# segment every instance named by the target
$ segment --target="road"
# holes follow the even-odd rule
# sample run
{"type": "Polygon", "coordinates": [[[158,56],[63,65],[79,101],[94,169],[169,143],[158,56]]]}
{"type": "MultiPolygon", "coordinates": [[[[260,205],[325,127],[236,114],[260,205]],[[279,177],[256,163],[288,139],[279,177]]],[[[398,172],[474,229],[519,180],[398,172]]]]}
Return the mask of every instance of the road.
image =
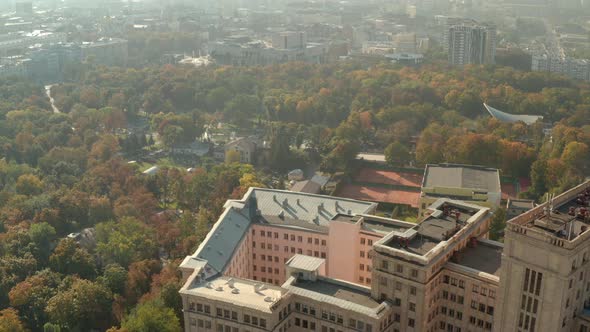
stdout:
{"type": "Polygon", "coordinates": [[[53,112],[57,114],[60,113],[61,113],[57,107],[55,105],[55,101],[53,97],[51,95],[51,89],[53,85],[47,85],[46,84],[45,89],[46,94],[50,101],[53,112]]]}

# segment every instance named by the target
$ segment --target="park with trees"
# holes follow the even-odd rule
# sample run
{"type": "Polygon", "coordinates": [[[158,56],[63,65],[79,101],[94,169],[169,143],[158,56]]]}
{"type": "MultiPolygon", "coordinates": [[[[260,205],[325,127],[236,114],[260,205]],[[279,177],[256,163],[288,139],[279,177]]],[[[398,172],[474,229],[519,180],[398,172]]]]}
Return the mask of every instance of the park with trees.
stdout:
{"type": "Polygon", "coordinates": [[[56,85],[51,89],[60,113],[53,113],[41,85],[16,79],[0,79],[0,331],[87,331],[91,328],[106,331],[180,331],[183,324],[179,292],[181,280],[177,267],[183,257],[195,250],[222,211],[225,200],[242,196],[250,186],[274,186],[266,171],[284,173],[296,165],[316,164],[325,172],[350,172],[358,151],[377,151],[385,153],[388,164],[397,167],[445,162],[475,164],[499,168],[504,176],[531,179],[531,189],[522,195],[539,201],[545,193],[566,190],[590,175],[590,85],[545,73],[524,72],[501,66],[470,66],[455,69],[439,62],[412,69],[385,63],[371,66],[353,61],[319,65],[292,63],[262,67],[204,67],[166,66],[135,69],[96,67],[80,68],[79,80],[56,85]],[[239,164],[237,156],[229,156],[223,164],[204,159],[189,172],[177,166],[163,167],[153,176],[142,175],[125,157],[127,152],[158,144],[168,148],[193,141],[203,133],[206,125],[224,122],[243,129],[259,128],[269,143],[268,162],[256,166],[239,164]],[[544,124],[501,123],[483,111],[483,101],[509,113],[543,115],[544,124]],[[117,131],[142,117],[161,139],[156,144],[151,137],[121,137],[117,131]],[[94,245],[84,246],[67,235],[91,228],[95,230],[94,245]]]}

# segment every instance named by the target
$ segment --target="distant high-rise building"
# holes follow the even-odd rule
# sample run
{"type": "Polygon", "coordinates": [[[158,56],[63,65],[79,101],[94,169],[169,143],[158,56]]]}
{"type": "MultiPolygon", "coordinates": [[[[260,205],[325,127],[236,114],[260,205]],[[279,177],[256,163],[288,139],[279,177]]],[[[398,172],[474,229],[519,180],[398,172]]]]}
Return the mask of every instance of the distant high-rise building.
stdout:
{"type": "Polygon", "coordinates": [[[448,40],[448,58],[450,63],[454,65],[479,64],[492,64],[495,62],[496,40],[496,28],[492,25],[480,25],[462,24],[449,27],[448,40]]]}

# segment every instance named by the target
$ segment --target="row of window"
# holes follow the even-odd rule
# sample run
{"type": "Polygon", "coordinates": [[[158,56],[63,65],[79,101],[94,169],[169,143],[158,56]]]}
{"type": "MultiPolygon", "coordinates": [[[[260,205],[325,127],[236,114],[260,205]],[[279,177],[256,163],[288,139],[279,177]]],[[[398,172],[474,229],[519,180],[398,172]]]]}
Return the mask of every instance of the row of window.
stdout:
{"type": "MultiPolygon", "coordinates": [[[[286,240],[296,241],[302,243],[303,241],[303,236],[299,235],[290,234],[284,233],[283,235],[283,239],[286,240]]],[[[259,233],[261,237],[265,237],[278,239],[279,237],[279,233],[275,232],[260,230],[259,233]]],[[[326,246],[326,240],[317,238],[307,237],[307,242],[308,244],[312,244],[326,246]]],[[[256,233],[254,229],[252,229],[252,235],[255,235],[256,233]]]]}
{"type": "Polygon", "coordinates": [[[441,330],[445,330],[448,332],[461,332],[461,328],[460,327],[456,327],[451,324],[446,323],[441,321],[439,325],[440,329],[441,330]]]}
{"type": "Polygon", "coordinates": [[[492,306],[487,305],[483,303],[478,303],[477,301],[473,300],[471,302],[471,308],[474,309],[478,310],[483,313],[487,313],[489,315],[493,315],[494,313],[494,307],[492,306]]]}
{"type": "MultiPolygon", "coordinates": [[[[461,289],[465,289],[465,281],[457,278],[451,277],[447,275],[443,275],[443,283],[446,284],[457,287],[461,289]]],[[[475,284],[472,287],[472,292],[477,293],[483,296],[487,296],[493,299],[495,298],[495,290],[489,289],[485,287],[480,287],[479,285],[475,284]]]]}
{"type": "MultiPolygon", "coordinates": [[[[246,314],[243,314],[242,323],[259,326],[266,329],[266,319],[246,314]]],[[[235,321],[239,321],[237,312],[232,310],[220,308],[216,308],[216,316],[222,318],[235,321]]],[[[201,313],[207,314],[211,314],[211,306],[206,304],[190,302],[189,305],[189,311],[195,311],[201,313]]]]}
{"type": "MultiPolygon", "coordinates": [[[[383,286],[388,286],[389,281],[387,277],[381,276],[379,280],[380,284],[383,286]]],[[[400,282],[395,282],[395,290],[398,291],[402,291],[403,287],[403,284],[400,282]]],[[[409,286],[409,289],[410,295],[416,295],[417,291],[417,288],[413,286],[409,286]]]]}
{"type": "MultiPolygon", "coordinates": [[[[261,266],[260,269],[261,272],[266,273],[273,273],[273,268],[269,267],[261,266]]],[[[280,272],[278,268],[274,268],[274,274],[279,275],[280,272]]],[[[253,271],[256,272],[257,270],[257,265],[253,265],[253,271]]]]}
{"type": "MultiPolygon", "coordinates": [[[[296,254],[303,254],[303,249],[294,247],[284,246],[284,252],[288,254],[289,250],[292,254],[298,253],[296,254]]],[[[306,255],[310,256],[326,258],[326,253],[324,252],[307,250],[306,255]]],[[[260,243],[260,249],[266,249],[273,250],[273,246],[269,243],[260,243]]],[[[272,260],[272,256],[267,257],[261,254],[261,260],[272,260]]],[[[278,252],[279,250],[279,246],[274,244],[274,250],[278,252]]],[[[256,248],[256,243],[254,240],[251,247],[256,248]]],[[[275,262],[278,262],[278,257],[274,257],[275,262]]],[[[253,258],[256,259],[256,254],[253,254],[253,258]]]]}
{"type": "Polygon", "coordinates": [[[361,283],[365,283],[370,284],[372,280],[372,279],[368,277],[366,278],[362,276],[359,276],[359,282],[361,283]]]}
{"type": "Polygon", "coordinates": [[[463,304],[464,302],[464,296],[458,295],[454,293],[450,293],[447,291],[442,291],[442,298],[446,300],[451,300],[449,301],[455,302],[459,304],[463,304]]]}
{"type": "Polygon", "coordinates": [[[486,330],[491,330],[492,328],[492,324],[493,323],[479,319],[473,316],[470,316],[470,324],[475,325],[480,328],[482,328],[486,330]]]}
{"type": "Polygon", "coordinates": [[[478,293],[483,296],[487,296],[493,299],[495,298],[495,291],[491,289],[488,290],[487,288],[483,287],[480,288],[479,285],[474,284],[472,290],[474,293],[478,293]]]}
{"type": "MultiPolygon", "coordinates": [[[[403,274],[404,272],[404,265],[400,264],[391,264],[396,266],[394,271],[390,271],[390,262],[386,260],[382,260],[381,263],[381,269],[384,271],[389,272],[393,272],[397,274],[403,274]]],[[[414,268],[410,268],[410,274],[411,278],[418,278],[418,270],[414,268]]]]}
{"type": "Polygon", "coordinates": [[[372,246],[373,244],[373,240],[371,239],[360,238],[360,243],[361,245],[365,245],[365,244],[369,246],[372,246]]]}
{"type": "MultiPolygon", "coordinates": [[[[281,284],[279,280],[278,279],[274,279],[274,280],[271,278],[261,277],[260,280],[261,281],[264,283],[271,283],[276,285],[280,285],[281,284]]],[[[252,278],[254,281],[258,281],[258,277],[256,276],[252,276],[252,278]]]]}
{"type": "Polygon", "coordinates": [[[365,258],[365,257],[369,259],[372,259],[373,252],[372,251],[372,250],[367,252],[363,251],[359,251],[361,252],[359,254],[361,258],[365,258]]]}

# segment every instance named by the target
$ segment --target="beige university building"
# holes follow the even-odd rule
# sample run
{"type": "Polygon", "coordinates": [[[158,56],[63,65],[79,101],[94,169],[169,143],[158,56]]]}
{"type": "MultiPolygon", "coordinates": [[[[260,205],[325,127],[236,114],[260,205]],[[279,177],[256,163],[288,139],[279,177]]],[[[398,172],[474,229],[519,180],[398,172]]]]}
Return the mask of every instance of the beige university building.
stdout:
{"type": "Polygon", "coordinates": [[[487,235],[493,212],[490,208],[442,197],[432,203],[418,224],[375,216],[376,204],[334,197],[267,189],[251,188],[241,200],[231,200],[226,203],[225,210],[197,251],[180,265],[185,282],[180,292],[183,300],[185,331],[245,332],[286,331],[356,332],[439,331],[465,332],[470,331],[590,331],[590,257],[590,232],[585,232],[590,221],[590,182],[587,182],[509,221],[503,244],[488,240],[487,235]]]}

